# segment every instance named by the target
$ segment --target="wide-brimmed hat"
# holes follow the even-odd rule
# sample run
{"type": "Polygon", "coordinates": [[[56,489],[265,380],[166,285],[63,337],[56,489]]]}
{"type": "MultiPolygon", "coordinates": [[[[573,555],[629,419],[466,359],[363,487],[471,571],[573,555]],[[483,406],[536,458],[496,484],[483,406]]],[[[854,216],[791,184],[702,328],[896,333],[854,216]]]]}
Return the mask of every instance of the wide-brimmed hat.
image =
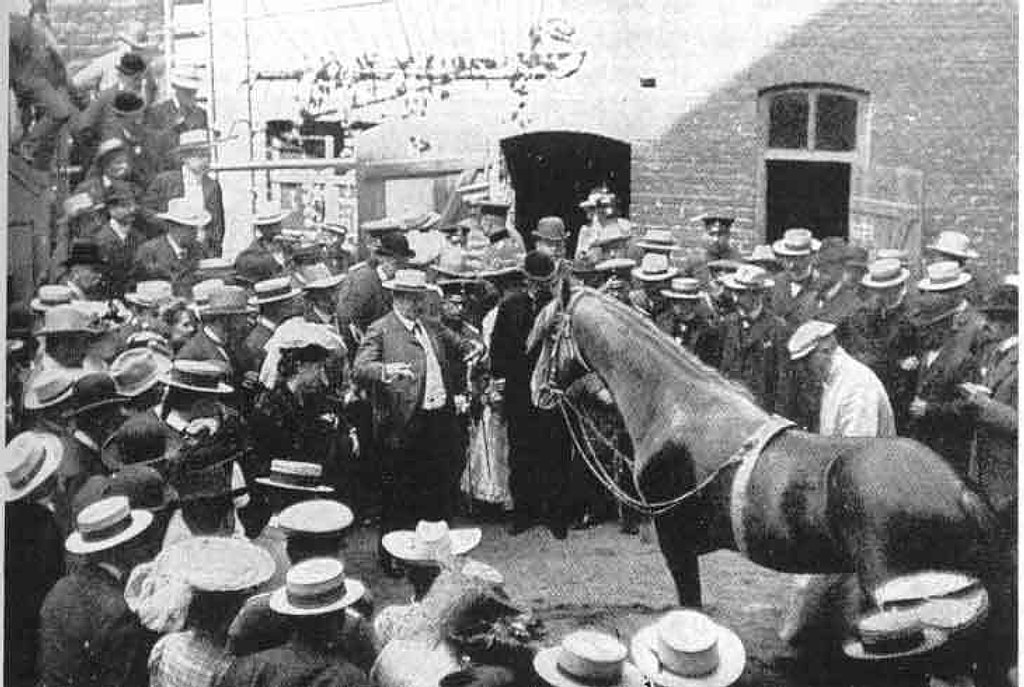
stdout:
{"type": "Polygon", "coordinates": [[[759,244],[754,247],[751,253],[744,257],[745,262],[757,265],[775,268],[780,267],[780,262],[771,247],[766,244],[759,244]]]}
{"type": "Polygon", "coordinates": [[[214,145],[205,129],[194,129],[183,131],[179,136],[178,143],[173,152],[180,154],[192,151],[207,151],[214,145]]]}
{"type": "Polygon", "coordinates": [[[210,296],[213,292],[221,289],[226,286],[224,279],[218,278],[206,279],[194,285],[192,289],[192,299],[194,304],[198,310],[209,303],[210,296]]]}
{"type": "Polygon", "coordinates": [[[731,233],[731,228],[735,221],[735,217],[729,216],[704,214],[695,218],[694,221],[700,221],[704,224],[706,233],[713,235],[726,234],[731,233]]]}
{"type": "Polygon", "coordinates": [[[279,201],[265,201],[258,206],[252,218],[253,225],[257,227],[277,225],[283,222],[291,213],[291,211],[283,209],[279,201]]]}
{"type": "Polygon", "coordinates": [[[263,485],[287,490],[318,493],[333,493],[335,488],[322,484],[323,474],[323,467],[316,463],[276,459],[271,461],[270,472],[268,476],[256,477],[256,482],[263,485]]]}
{"type": "Polygon", "coordinates": [[[229,370],[224,364],[211,360],[194,360],[180,359],[173,362],[168,375],[162,379],[169,386],[195,392],[224,395],[233,393],[234,389],[225,382],[229,370]]]}
{"type": "Polygon", "coordinates": [[[890,608],[914,612],[923,625],[936,628],[952,634],[960,633],[975,627],[985,620],[990,606],[988,593],[978,578],[963,573],[952,571],[924,570],[895,577],[876,587],[872,592],[876,606],[883,609],[890,608]]]}
{"type": "Polygon", "coordinates": [[[31,300],[30,305],[32,309],[37,312],[44,312],[51,308],[61,305],[69,305],[72,301],[74,295],[69,286],[53,284],[55,285],[43,285],[39,287],[36,297],[31,300]]]}
{"type": "Polygon", "coordinates": [[[296,297],[302,295],[302,291],[292,285],[292,280],[288,277],[280,277],[257,282],[254,286],[254,296],[250,299],[249,303],[256,306],[268,304],[291,299],[296,297]]]}
{"type": "Polygon", "coordinates": [[[116,405],[122,405],[128,402],[128,398],[118,393],[116,385],[111,375],[105,372],[92,372],[81,375],[76,381],[71,402],[72,408],[69,412],[69,416],[76,416],[116,405]]]}
{"type": "Polygon", "coordinates": [[[934,242],[926,247],[929,249],[950,256],[961,259],[978,259],[979,253],[970,247],[970,238],[965,234],[955,231],[942,231],[934,242]]]}
{"type": "Polygon", "coordinates": [[[389,233],[401,232],[406,230],[406,226],[401,219],[394,217],[386,217],[378,219],[371,220],[361,223],[360,228],[366,235],[382,237],[389,233]]]}
{"type": "Polygon", "coordinates": [[[637,265],[635,260],[630,258],[610,258],[597,263],[594,268],[597,272],[604,273],[608,273],[629,274],[637,265]]]}
{"type": "Polygon", "coordinates": [[[668,613],[657,622],[640,630],[631,642],[632,654],[637,667],[657,685],[663,687],[725,687],[737,681],[743,672],[746,660],[746,653],[740,638],[730,629],[714,621],[704,614],[694,610],[684,609],[668,613]]]}
{"type": "Polygon", "coordinates": [[[103,258],[100,252],[98,244],[93,239],[76,239],[71,244],[68,255],[62,264],[67,267],[71,267],[77,265],[83,265],[100,266],[104,264],[103,258]]]}
{"type": "Polygon", "coordinates": [[[382,545],[389,554],[403,561],[411,563],[431,563],[443,560],[449,556],[463,555],[476,547],[481,542],[482,534],[481,528],[459,528],[451,529],[446,521],[430,521],[420,520],[414,530],[398,530],[386,533],[382,540],[382,545]]]}
{"type": "Polygon", "coordinates": [[[566,241],[566,233],[564,221],[560,217],[554,216],[547,216],[541,218],[538,222],[536,229],[533,233],[534,239],[540,239],[551,242],[566,241]]]}
{"type": "Polygon", "coordinates": [[[336,537],[354,523],[354,514],[347,506],[337,501],[324,499],[312,499],[289,506],[279,513],[277,519],[278,525],[286,536],[317,537],[336,537]]]}
{"type": "Polygon", "coordinates": [[[429,290],[425,272],[421,270],[407,269],[396,270],[393,278],[384,282],[383,287],[389,290],[412,293],[423,293],[429,290]]]}
{"type": "Polygon", "coordinates": [[[125,300],[135,305],[148,308],[156,308],[166,304],[174,299],[173,285],[167,280],[145,280],[137,283],[134,291],[127,292],[124,296],[125,300]]]}
{"type": "Polygon", "coordinates": [[[754,264],[741,264],[739,268],[734,272],[722,274],[720,278],[721,283],[727,288],[738,291],[762,291],[772,288],[774,282],[764,268],[754,264]]]}
{"type": "Polygon", "coordinates": [[[65,540],[65,548],[70,554],[85,555],[108,550],[129,541],[142,533],[153,521],[153,514],[143,509],[132,509],[128,498],[124,496],[111,496],[97,501],[83,508],[78,514],[76,520],[76,530],[65,540]]]}
{"type": "Polygon", "coordinates": [[[15,501],[29,495],[58,470],[63,458],[63,446],[59,438],[53,434],[37,432],[22,432],[13,438],[0,453],[0,469],[3,473],[4,480],[3,497],[6,502],[15,501]]]}
{"type": "Polygon", "coordinates": [[[170,82],[173,87],[191,91],[198,91],[202,85],[202,81],[197,71],[193,69],[180,67],[176,67],[171,70],[170,77],[170,82]]]}
{"type": "Polygon", "coordinates": [[[592,240],[590,246],[592,248],[607,248],[614,245],[623,244],[627,242],[632,238],[630,234],[617,224],[614,224],[602,229],[600,235],[592,240]]]}
{"type": "Polygon", "coordinates": [[[783,237],[772,244],[772,248],[776,255],[793,257],[810,255],[820,247],[820,241],[814,238],[810,230],[803,228],[794,228],[785,230],[783,237]]]}
{"type": "Polygon", "coordinates": [[[526,277],[531,281],[549,283],[555,280],[559,276],[558,263],[551,255],[542,251],[534,250],[529,252],[524,256],[522,269],[526,277]]]}
{"type": "Polygon", "coordinates": [[[926,277],[919,281],[917,285],[919,290],[933,292],[953,290],[964,286],[972,280],[972,275],[962,269],[959,263],[955,261],[942,261],[932,263],[926,266],[926,277]]]}
{"type": "Polygon", "coordinates": [[[43,326],[34,333],[39,336],[58,334],[79,334],[97,336],[104,334],[106,330],[96,315],[84,309],[77,303],[54,306],[44,312],[43,326]]]}
{"type": "Polygon", "coordinates": [[[210,223],[212,216],[205,208],[200,205],[192,203],[185,197],[168,199],[167,211],[156,214],[158,218],[179,225],[185,226],[202,227],[210,223]]]}
{"type": "Polygon", "coordinates": [[[905,282],[909,277],[910,273],[908,269],[904,267],[898,259],[878,259],[868,265],[867,273],[862,278],[860,283],[867,288],[882,289],[899,285],[905,282]]]}
{"type": "Polygon", "coordinates": [[[949,636],[941,629],[924,625],[915,609],[896,609],[875,612],[861,618],[856,625],[856,636],[845,640],[842,644],[843,651],[848,657],[859,660],[882,661],[925,654],[935,650],[947,642],[949,636]]]}
{"type": "Polygon", "coordinates": [[[172,360],[168,357],[157,353],[148,347],[131,348],[123,352],[111,363],[110,374],[120,395],[132,398],[140,395],[165,379],[172,365],[172,360]]]}
{"type": "Polygon", "coordinates": [[[698,279],[686,277],[676,278],[671,280],[669,289],[662,289],[660,292],[663,297],[673,300],[687,300],[698,301],[703,299],[705,294],[698,279]]]}
{"type": "Polygon", "coordinates": [[[223,593],[241,592],[255,588],[269,580],[275,572],[274,560],[266,550],[244,539],[233,537],[199,536],[190,538],[174,545],[169,556],[179,564],[177,570],[192,589],[202,592],[223,593]]]}
{"type": "Polygon", "coordinates": [[[256,308],[249,303],[249,298],[245,289],[239,286],[225,285],[210,291],[207,303],[199,309],[201,317],[237,315],[247,314],[256,312],[256,308]]]}
{"type": "Polygon", "coordinates": [[[55,406],[68,400],[73,396],[76,382],[82,373],[73,369],[63,368],[44,370],[30,377],[23,399],[23,407],[27,410],[41,410],[55,406]]]}
{"type": "Polygon", "coordinates": [[[631,273],[634,278],[644,282],[659,282],[669,280],[678,275],[678,269],[671,265],[667,253],[649,252],[644,255],[639,265],[633,269],[631,273]]]}
{"type": "Polygon", "coordinates": [[[139,95],[126,91],[118,93],[113,99],[112,108],[115,114],[123,117],[135,115],[141,113],[145,107],[145,102],[139,95]]]}
{"type": "Polygon", "coordinates": [[[792,335],[787,342],[787,348],[791,360],[795,361],[804,358],[812,352],[820,341],[834,334],[836,328],[836,324],[815,320],[811,320],[799,326],[792,335]]]}
{"type": "Polygon", "coordinates": [[[344,280],[346,276],[344,273],[332,274],[329,268],[323,263],[316,263],[303,266],[296,274],[297,279],[301,282],[303,290],[325,290],[332,289],[340,285],[344,280]]]}
{"type": "Polygon", "coordinates": [[[646,251],[670,253],[679,247],[670,229],[648,229],[644,235],[636,242],[636,246],[646,251]]]}
{"type": "Polygon", "coordinates": [[[158,470],[148,465],[138,463],[123,465],[107,478],[104,490],[104,496],[123,496],[128,498],[131,507],[153,512],[163,510],[177,501],[177,492],[164,478],[158,470]]]}
{"type": "Polygon", "coordinates": [[[627,660],[628,654],[627,648],[613,636],[593,630],[578,630],[565,636],[559,646],[543,649],[535,655],[533,663],[536,674],[548,684],[557,687],[586,687],[596,685],[608,687],[640,687],[645,684],[643,675],[639,669],[627,660]]]}
{"type": "Polygon", "coordinates": [[[147,65],[144,57],[140,54],[136,52],[127,52],[122,54],[116,66],[117,73],[127,76],[136,76],[146,71],[147,65]]]}
{"type": "Polygon", "coordinates": [[[410,248],[408,240],[403,234],[395,233],[385,233],[380,238],[380,243],[376,248],[375,253],[380,256],[396,258],[397,259],[408,259],[415,256],[414,251],[410,248]]]}
{"type": "Polygon", "coordinates": [[[335,558],[312,558],[292,566],[286,574],[285,585],[272,593],[269,600],[270,608],[276,613],[292,616],[312,616],[332,613],[350,606],[365,595],[365,586],[358,580],[346,577],[343,563],[335,558]]]}

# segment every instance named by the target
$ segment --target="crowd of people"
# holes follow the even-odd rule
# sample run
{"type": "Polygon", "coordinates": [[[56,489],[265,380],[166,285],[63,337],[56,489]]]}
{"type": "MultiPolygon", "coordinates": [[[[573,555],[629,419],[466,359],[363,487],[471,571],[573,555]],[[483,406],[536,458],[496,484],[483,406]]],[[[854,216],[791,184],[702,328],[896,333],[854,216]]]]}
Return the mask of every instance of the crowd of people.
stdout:
{"type": "MultiPolygon", "coordinates": [[[[281,204],[264,200],[251,218],[253,242],[233,259],[223,257],[225,215],[219,183],[208,173],[212,140],[194,71],[171,69],[171,97],[159,100],[146,55],[131,48],[117,51],[89,94],[59,70],[44,22],[12,16],[12,89],[18,106],[11,151],[41,170],[52,169],[54,151],[67,148],[85,171],[54,227],[52,269],[29,302],[8,305],[6,447],[0,457],[7,501],[5,675],[7,685],[363,685],[393,640],[408,639],[430,594],[452,575],[509,612],[498,570],[460,558],[479,542],[480,530],[447,528],[457,518],[509,517],[512,535],[543,524],[558,538],[606,519],[619,519],[623,533],[637,533],[640,517],[605,494],[574,454],[561,414],[534,406],[529,382],[539,350],[526,344],[536,316],[566,288],[589,286],[636,308],[707,365],[747,387],[760,406],[828,436],[911,436],[937,451],[993,504],[1006,532],[1016,533],[1017,275],[994,279],[976,267],[968,235],[944,230],[930,246],[919,281],[903,250],[869,249],[798,227],[744,255],[732,243],[733,217],[704,216],[696,232],[707,238],[702,254],[682,260],[678,232],[636,226],[618,215],[615,195],[598,187],[580,204],[589,222],[570,233],[561,217],[544,217],[526,238],[516,229],[508,203],[479,188],[460,189],[470,210],[459,222],[442,223],[436,213],[364,223],[367,260],[357,263],[350,237],[330,226],[304,234],[281,204]],[[371,590],[345,574],[343,542],[349,526],[379,523],[378,561],[385,574],[410,577],[416,601],[374,613],[371,590]]],[[[568,676],[634,684],[624,648],[610,637],[571,635],[530,665],[550,685],[568,676]]],[[[591,375],[571,390],[618,447],[605,455],[626,489],[633,482],[621,458],[632,449],[609,392],[591,375]]],[[[700,614],[670,617],[643,636],[721,634],[724,648],[733,635],[700,614]]],[[[695,555],[683,605],[702,605],[695,555]]],[[[657,655],[652,671],[672,671],[674,658],[657,655]]],[[[743,667],[735,653],[722,655],[722,670],[743,667]]]]}

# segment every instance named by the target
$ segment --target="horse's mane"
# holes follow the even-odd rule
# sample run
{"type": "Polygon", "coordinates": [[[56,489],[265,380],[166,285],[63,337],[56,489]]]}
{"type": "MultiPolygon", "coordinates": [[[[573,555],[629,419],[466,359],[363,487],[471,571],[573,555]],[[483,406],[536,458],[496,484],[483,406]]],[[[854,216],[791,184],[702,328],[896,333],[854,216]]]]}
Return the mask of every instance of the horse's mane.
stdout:
{"type": "Polygon", "coordinates": [[[572,301],[582,300],[586,296],[593,296],[600,302],[601,306],[615,313],[616,317],[627,322],[631,336],[640,337],[655,348],[663,355],[686,370],[688,374],[703,382],[721,387],[725,391],[739,396],[745,401],[756,404],[753,395],[745,386],[722,375],[719,371],[703,362],[693,353],[684,347],[674,342],[670,337],[657,327],[651,318],[644,317],[633,308],[618,300],[589,287],[578,287],[573,290],[572,301]]]}

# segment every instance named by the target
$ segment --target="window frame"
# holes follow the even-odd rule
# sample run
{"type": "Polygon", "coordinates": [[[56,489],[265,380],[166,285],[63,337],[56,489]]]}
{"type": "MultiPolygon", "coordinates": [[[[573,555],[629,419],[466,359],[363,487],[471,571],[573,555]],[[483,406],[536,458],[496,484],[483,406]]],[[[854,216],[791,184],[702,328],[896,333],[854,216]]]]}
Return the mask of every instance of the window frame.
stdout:
{"type": "Polygon", "coordinates": [[[762,160],[825,161],[844,162],[852,164],[863,164],[870,158],[871,102],[868,91],[858,88],[828,83],[787,83],[761,89],[758,93],[758,118],[761,131],[762,160]],[[818,98],[821,94],[836,95],[855,100],[857,106],[855,146],[851,151],[814,150],[817,133],[818,98]],[[769,147],[771,98],[786,92],[797,92],[806,94],[808,99],[807,146],[800,148],[769,147]]]}

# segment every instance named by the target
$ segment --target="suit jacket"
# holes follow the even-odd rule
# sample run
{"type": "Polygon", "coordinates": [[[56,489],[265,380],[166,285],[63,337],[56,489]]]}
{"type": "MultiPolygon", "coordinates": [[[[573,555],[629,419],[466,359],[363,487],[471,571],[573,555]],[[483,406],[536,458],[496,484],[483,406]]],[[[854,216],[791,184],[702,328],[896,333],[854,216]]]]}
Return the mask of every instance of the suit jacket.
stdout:
{"type": "Polygon", "coordinates": [[[802,324],[813,318],[816,310],[819,288],[813,275],[805,284],[802,289],[795,297],[791,295],[791,285],[792,281],[788,274],[781,273],[775,277],[775,285],[771,293],[770,306],[774,314],[780,317],[785,321],[788,333],[791,333],[802,324]]]}
{"type": "Polygon", "coordinates": [[[261,320],[249,333],[241,347],[239,365],[245,370],[259,371],[266,357],[265,345],[275,331],[265,325],[261,320]]]}
{"type": "Polygon", "coordinates": [[[743,384],[751,391],[756,401],[766,410],[790,417],[794,416],[790,395],[786,327],[781,318],[764,309],[759,317],[746,327],[739,313],[732,313],[724,318],[721,369],[725,376],[743,384]]]}
{"type": "Polygon", "coordinates": [[[134,279],[135,263],[135,257],[142,244],[142,236],[134,225],[128,227],[128,231],[124,241],[115,233],[108,222],[100,227],[94,236],[103,262],[109,297],[122,297],[134,279]]]}
{"type": "Polygon", "coordinates": [[[216,682],[215,687],[367,687],[371,684],[363,671],[341,656],[329,656],[317,653],[294,642],[289,642],[281,646],[236,659],[220,679],[216,682]]]}
{"type": "Polygon", "coordinates": [[[910,422],[908,410],[916,390],[918,367],[909,365],[909,361],[920,353],[918,331],[910,317],[907,305],[903,303],[887,311],[873,304],[862,307],[852,318],[853,341],[847,352],[871,368],[886,389],[895,415],[897,433],[902,436],[908,434],[910,422]]]}
{"type": "Polygon", "coordinates": [[[146,124],[154,134],[161,170],[172,170],[177,161],[173,152],[179,141],[180,134],[184,131],[209,128],[207,112],[198,105],[185,109],[180,108],[171,97],[151,105],[146,114],[146,124]]]}
{"type": "Polygon", "coordinates": [[[389,313],[391,308],[391,296],[383,287],[375,266],[365,262],[353,266],[349,271],[339,290],[337,302],[337,318],[344,329],[353,324],[360,332],[365,332],[372,323],[389,313]]]}
{"type": "Polygon", "coordinates": [[[289,270],[289,264],[281,265],[274,256],[272,252],[262,242],[256,239],[235,258],[235,268],[238,275],[247,281],[254,283],[280,276],[289,270]]]}
{"type": "Polygon", "coordinates": [[[857,287],[845,283],[836,291],[830,295],[827,289],[820,289],[814,298],[812,318],[837,325],[836,334],[839,344],[848,350],[855,345],[855,332],[852,320],[863,304],[857,292],[857,287]]]}
{"type": "Polygon", "coordinates": [[[229,375],[234,373],[233,358],[227,346],[222,346],[214,341],[201,326],[195,335],[184,344],[177,354],[175,359],[194,360],[211,360],[221,362],[227,365],[230,369],[229,375]]]}
{"type": "Polygon", "coordinates": [[[169,280],[172,284],[175,294],[184,297],[189,297],[199,259],[197,248],[193,247],[184,247],[184,257],[180,259],[171,246],[166,236],[161,236],[141,244],[136,255],[136,280],[155,279],[169,280]]]}
{"type": "Polygon", "coordinates": [[[496,378],[505,378],[505,399],[506,411],[511,414],[529,412],[532,407],[530,380],[534,366],[539,356],[539,347],[533,351],[526,351],[526,341],[536,318],[544,303],[534,301],[525,290],[516,290],[505,296],[498,307],[491,339],[490,359],[492,375],[496,378]]]}
{"type": "MultiPolygon", "coordinates": [[[[366,332],[356,354],[353,369],[353,377],[371,390],[377,436],[387,443],[401,445],[406,426],[423,401],[426,371],[426,355],[418,341],[392,311],[373,323],[366,332]],[[410,363],[414,378],[383,383],[383,368],[387,363],[410,363]]],[[[429,337],[441,371],[449,408],[452,403],[452,396],[459,387],[448,362],[454,349],[467,353],[472,346],[438,323],[421,320],[421,324],[429,337]]]]}
{"type": "Polygon", "coordinates": [[[47,596],[41,609],[39,660],[40,684],[49,687],[134,687],[148,683],[147,659],[155,637],[141,626],[139,619],[125,604],[123,587],[105,570],[87,563],[75,572],[59,580],[47,596]]]}
{"type": "MultiPolygon", "coordinates": [[[[223,239],[225,223],[222,191],[220,183],[208,175],[204,175],[201,179],[205,209],[211,214],[211,222],[206,228],[207,239],[203,245],[205,257],[215,257],[220,255],[223,239]]],[[[166,212],[168,199],[181,197],[184,193],[183,171],[179,168],[160,172],[146,190],[142,203],[149,209],[156,212],[166,212]]]]}
{"type": "Polygon", "coordinates": [[[980,485],[992,504],[1000,514],[1015,511],[1017,499],[1018,417],[1017,412],[1018,364],[1018,348],[1016,344],[1004,351],[999,351],[999,342],[993,342],[984,356],[982,364],[978,372],[978,382],[991,389],[991,402],[982,405],[976,412],[976,444],[970,474],[980,485]]]}

